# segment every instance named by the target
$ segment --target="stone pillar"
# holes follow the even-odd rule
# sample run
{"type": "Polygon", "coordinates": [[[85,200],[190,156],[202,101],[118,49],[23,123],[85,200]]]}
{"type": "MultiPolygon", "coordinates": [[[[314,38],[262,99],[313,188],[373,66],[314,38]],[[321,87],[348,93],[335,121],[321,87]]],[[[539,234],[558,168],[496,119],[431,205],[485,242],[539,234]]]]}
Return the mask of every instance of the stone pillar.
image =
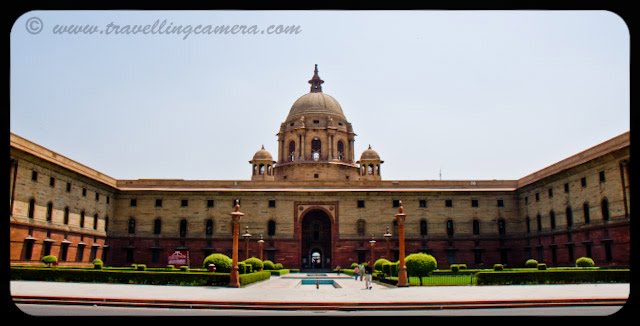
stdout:
{"type": "Polygon", "coordinates": [[[240,212],[240,205],[236,200],[236,204],[234,208],[234,212],[230,213],[232,217],[233,227],[233,235],[232,258],[232,266],[230,274],[230,278],[229,287],[240,287],[239,278],[238,255],[238,246],[239,222],[244,213],[240,212]]]}
{"type": "Polygon", "coordinates": [[[399,213],[394,215],[398,225],[399,251],[399,261],[398,280],[397,287],[409,287],[408,278],[406,269],[405,258],[405,249],[404,226],[404,222],[406,218],[406,214],[403,213],[403,208],[401,200],[400,202],[399,213]]]}

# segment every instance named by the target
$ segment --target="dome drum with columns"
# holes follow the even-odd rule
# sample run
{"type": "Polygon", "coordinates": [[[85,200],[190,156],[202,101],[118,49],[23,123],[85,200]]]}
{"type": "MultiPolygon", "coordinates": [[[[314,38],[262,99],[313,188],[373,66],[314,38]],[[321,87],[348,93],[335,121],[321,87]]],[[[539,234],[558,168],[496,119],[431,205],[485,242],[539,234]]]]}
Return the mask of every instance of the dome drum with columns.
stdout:
{"type": "Polygon", "coordinates": [[[269,164],[273,167],[273,173],[261,178],[262,174],[256,174],[255,156],[252,162],[254,171],[252,180],[380,180],[379,167],[382,161],[379,160],[370,162],[365,160],[367,164],[374,164],[376,173],[370,176],[360,172],[362,168],[355,162],[354,143],[356,134],[354,133],[351,123],[348,122],[339,103],[331,96],[322,92],[322,85],[325,82],[319,76],[318,67],[315,65],[314,74],[309,82],[311,84],[310,92],[297,99],[292,106],[285,121],[283,122],[278,133],[278,157],[274,167],[272,163],[268,164],[263,162],[268,169],[269,164]]]}
{"type": "Polygon", "coordinates": [[[248,162],[252,164],[252,181],[261,180],[274,180],[274,176],[273,169],[275,163],[276,163],[273,159],[271,154],[266,150],[262,144],[262,148],[255,153],[253,159],[248,162]]]}

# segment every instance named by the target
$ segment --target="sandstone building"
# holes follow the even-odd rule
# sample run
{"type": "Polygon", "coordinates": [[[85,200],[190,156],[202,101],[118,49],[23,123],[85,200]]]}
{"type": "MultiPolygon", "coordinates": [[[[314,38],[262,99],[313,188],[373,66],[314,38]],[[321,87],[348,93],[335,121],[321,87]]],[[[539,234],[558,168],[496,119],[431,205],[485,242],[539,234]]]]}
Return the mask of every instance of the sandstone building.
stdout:
{"type": "Polygon", "coordinates": [[[441,269],[453,263],[465,263],[469,267],[490,267],[496,262],[521,267],[527,258],[533,258],[552,266],[570,266],[581,256],[591,256],[598,266],[630,266],[630,226],[629,131],[518,180],[416,181],[382,180],[382,157],[370,146],[356,159],[354,129],[336,100],[324,92],[316,65],[309,92],[295,101],[277,133],[278,152],[275,158],[262,147],[249,162],[247,180],[228,181],[156,179],[117,180],[14,134],[10,134],[10,259],[12,263],[38,263],[43,255],[55,254],[62,264],[88,264],[95,258],[102,258],[108,266],[143,263],[149,266],[166,266],[168,255],[177,250],[188,250],[192,267],[199,266],[206,255],[217,251],[231,256],[232,231],[230,213],[237,199],[245,215],[240,222],[240,258],[245,259],[247,244],[250,256],[260,257],[258,239],[264,239],[262,257],[292,268],[349,266],[352,262],[370,260],[372,234],[375,240],[374,256],[398,260],[397,226],[392,219],[401,201],[406,215],[406,253],[426,252],[435,256],[441,269]],[[246,231],[252,235],[246,242],[242,236],[246,231]]]}

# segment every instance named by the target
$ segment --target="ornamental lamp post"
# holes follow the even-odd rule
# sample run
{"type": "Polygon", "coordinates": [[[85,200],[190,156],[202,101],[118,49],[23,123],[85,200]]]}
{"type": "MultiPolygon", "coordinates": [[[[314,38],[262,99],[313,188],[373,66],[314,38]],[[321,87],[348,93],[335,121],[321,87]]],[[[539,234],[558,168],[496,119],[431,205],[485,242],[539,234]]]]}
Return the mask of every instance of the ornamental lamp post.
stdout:
{"type": "Polygon", "coordinates": [[[405,262],[405,255],[404,222],[406,218],[406,214],[402,213],[404,209],[402,205],[402,201],[400,200],[399,213],[394,215],[398,225],[399,247],[399,261],[398,280],[397,287],[405,287],[409,286],[405,262]]]}
{"type": "Polygon", "coordinates": [[[371,238],[371,240],[369,241],[371,249],[371,261],[370,265],[373,269],[374,265],[374,261],[375,263],[374,256],[374,249],[376,241],[374,240],[374,236],[372,233],[371,238]]]}
{"type": "Polygon", "coordinates": [[[230,274],[230,279],[229,286],[238,288],[240,287],[239,278],[238,255],[238,246],[239,222],[244,213],[240,212],[240,205],[237,199],[234,207],[234,211],[230,213],[231,217],[232,217],[233,229],[232,257],[232,268],[230,274]]]}
{"type": "Polygon", "coordinates": [[[242,235],[245,240],[246,245],[245,250],[245,260],[249,258],[249,239],[250,239],[252,235],[249,233],[248,226],[246,226],[246,229],[244,234],[242,235]]]}
{"type": "Polygon", "coordinates": [[[263,258],[263,245],[264,243],[263,236],[264,235],[260,234],[260,239],[257,241],[259,245],[259,253],[260,259],[262,262],[263,258]]]}
{"type": "Polygon", "coordinates": [[[390,252],[389,241],[392,236],[392,234],[391,234],[388,226],[387,225],[386,231],[387,232],[383,234],[384,239],[385,237],[386,245],[386,259],[390,260],[390,252]]]}

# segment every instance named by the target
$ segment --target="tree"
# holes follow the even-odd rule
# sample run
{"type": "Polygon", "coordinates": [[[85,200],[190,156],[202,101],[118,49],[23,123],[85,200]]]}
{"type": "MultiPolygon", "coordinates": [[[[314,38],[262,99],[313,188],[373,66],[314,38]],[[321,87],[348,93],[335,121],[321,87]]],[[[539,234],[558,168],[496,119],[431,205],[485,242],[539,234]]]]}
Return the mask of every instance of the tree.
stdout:
{"type": "Polygon", "coordinates": [[[420,278],[420,285],[422,285],[422,277],[431,275],[429,274],[437,268],[437,262],[435,258],[431,255],[423,253],[416,253],[406,256],[405,262],[407,269],[407,274],[410,276],[416,276],[420,278]]]}

